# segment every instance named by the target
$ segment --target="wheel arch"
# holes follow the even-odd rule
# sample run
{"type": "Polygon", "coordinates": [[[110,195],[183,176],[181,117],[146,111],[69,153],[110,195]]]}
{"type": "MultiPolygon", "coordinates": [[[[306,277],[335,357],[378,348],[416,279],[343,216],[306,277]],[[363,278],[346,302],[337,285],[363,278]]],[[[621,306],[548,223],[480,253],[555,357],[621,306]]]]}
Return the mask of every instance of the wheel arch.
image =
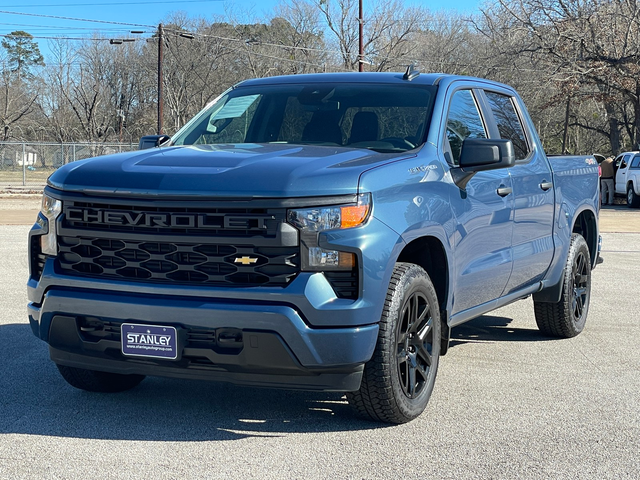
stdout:
{"type": "Polygon", "coordinates": [[[413,263],[422,267],[428,274],[435,288],[440,305],[441,310],[446,310],[449,287],[449,278],[448,261],[444,247],[438,238],[431,236],[426,236],[415,239],[406,245],[401,252],[397,260],[399,262],[413,263]]]}
{"type": "Polygon", "coordinates": [[[595,265],[598,253],[598,225],[596,216],[594,212],[590,210],[583,210],[576,218],[572,228],[572,233],[579,233],[585,240],[589,249],[590,256],[592,267],[595,265]]]}
{"type": "Polygon", "coordinates": [[[444,355],[448,350],[450,335],[450,328],[448,325],[448,300],[450,287],[449,262],[447,256],[446,250],[441,240],[433,236],[423,236],[413,240],[405,246],[398,257],[397,262],[403,262],[416,264],[423,268],[428,274],[435,289],[439,304],[441,324],[441,350],[440,354],[444,355]]]}
{"type": "MultiPolygon", "coordinates": [[[[595,212],[589,207],[584,208],[578,212],[574,218],[570,235],[566,229],[567,235],[566,242],[556,245],[556,253],[563,265],[569,250],[571,239],[571,235],[575,233],[580,235],[584,238],[588,248],[592,268],[596,265],[598,254],[599,233],[598,228],[598,221],[595,212]]],[[[551,303],[557,303],[561,297],[564,280],[564,268],[556,283],[547,286],[542,290],[533,295],[534,302],[551,303]]]]}

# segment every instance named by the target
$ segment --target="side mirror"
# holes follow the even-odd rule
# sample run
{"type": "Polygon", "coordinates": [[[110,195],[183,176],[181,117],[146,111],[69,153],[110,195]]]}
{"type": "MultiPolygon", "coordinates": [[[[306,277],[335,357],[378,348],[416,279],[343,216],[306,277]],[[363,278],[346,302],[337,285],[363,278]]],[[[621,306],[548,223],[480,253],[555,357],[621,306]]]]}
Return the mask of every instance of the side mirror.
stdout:
{"type": "Polygon", "coordinates": [[[149,136],[144,136],[140,139],[139,146],[139,150],[142,150],[157,147],[161,145],[171,138],[167,135],[147,135],[149,136]]]}
{"type": "Polygon", "coordinates": [[[465,190],[468,182],[477,172],[512,167],[515,163],[515,153],[511,140],[501,139],[476,139],[468,138],[463,141],[461,151],[461,155],[459,163],[459,167],[450,169],[454,182],[461,190],[465,190]]]}
{"type": "Polygon", "coordinates": [[[515,153],[511,140],[501,139],[474,139],[468,138],[463,141],[461,152],[460,167],[466,172],[473,172],[512,167],[515,163],[515,153]]]}

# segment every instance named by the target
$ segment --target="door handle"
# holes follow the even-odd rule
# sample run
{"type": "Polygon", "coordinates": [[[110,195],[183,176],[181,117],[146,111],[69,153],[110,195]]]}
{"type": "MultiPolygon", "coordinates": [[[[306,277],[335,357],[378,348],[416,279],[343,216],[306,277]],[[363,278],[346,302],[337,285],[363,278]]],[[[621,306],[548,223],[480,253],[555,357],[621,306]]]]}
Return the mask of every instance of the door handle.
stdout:
{"type": "Polygon", "coordinates": [[[502,197],[504,197],[512,193],[512,188],[510,187],[499,187],[497,190],[497,194],[502,197]]]}
{"type": "Polygon", "coordinates": [[[539,186],[543,191],[547,191],[553,187],[553,183],[545,180],[541,184],[540,182],[539,186]]]}

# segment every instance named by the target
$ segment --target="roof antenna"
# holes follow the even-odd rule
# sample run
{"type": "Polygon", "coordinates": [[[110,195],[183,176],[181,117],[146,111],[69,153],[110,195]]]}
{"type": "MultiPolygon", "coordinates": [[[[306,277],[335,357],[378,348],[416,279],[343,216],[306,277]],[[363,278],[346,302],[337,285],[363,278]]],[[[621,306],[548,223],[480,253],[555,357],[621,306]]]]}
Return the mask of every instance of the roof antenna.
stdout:
{"type": "Polygon", "coordinates": [[[402,78],[405,80],[411,81],[412,80],[420,75],[420,71],[416,68],[414,63],[411,63],[411,64],[407,66],[406,72],[404,74],[402,78]]]}

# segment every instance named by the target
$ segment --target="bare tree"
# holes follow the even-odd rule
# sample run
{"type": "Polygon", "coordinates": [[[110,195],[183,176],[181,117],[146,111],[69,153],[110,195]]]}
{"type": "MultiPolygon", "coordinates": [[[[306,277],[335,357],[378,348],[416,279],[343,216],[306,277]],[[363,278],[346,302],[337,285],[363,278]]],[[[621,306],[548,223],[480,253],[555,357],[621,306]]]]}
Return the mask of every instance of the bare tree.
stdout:
{"type": "MultiPolygon", "coordinates": [[[[629,135],[632,144],[636,144],[640,136],[640,5],[634,0],[498,0],[497,4],[484,10],[484,31],[506,56],[526,56],[547,72],[551,80],[563,85],[563,90],[584,91],[604,104],[621,100],[629,104],[631,112],[629,135]]],[[[603,133],[607,131],[613,152],[618,152],[620,130],[614,109],[605,107],[609,121],[604,126],[603,133]]]]}
{"type": "Polygon", "coordinates": [[[278,48],[274,51],[291,60],[287,73],[306,73],[326,70],[328,60],[326,46],[324,40],[324,31],[320,19],[320,12],[311,3],[299,2],[290,0],[276,7],[275,12],[275,17],[272,21],[272,41],[276,43],[278,48]]]}
{"type": "MultiPolygon", "coordinates": [[[[419,31],[424,29],[429,18],[429,12],[421,7],[413,7],[405,8],[399,0],[378,0],[372,3],[367,1],[368,8],[364,16],[364,36],[363,41],[365,61],[371,64],[374,70],[381,71],[396,69],[413,53],[415,45],[414,38],[419,31]]],[[[344,70],[357,70],[359,61],[359,15],[358,0],[301,0],[311,2],[319,11],[334,39],[328,42],[339,55],[344,70]]]]}
{"type": "MultiPolygon", "coordinates": [[[[24,118],[35,110],[35,104],[38,94],[33,92],[23,83],[17,82],[12,74],[5,69],[0,72],[0,123],[2,126],[2,141],[6,141],[13,136],[13,128],[18,126],[24,118]]],[[[21,137],[25,133],[21,131],[21,137]]]]}

